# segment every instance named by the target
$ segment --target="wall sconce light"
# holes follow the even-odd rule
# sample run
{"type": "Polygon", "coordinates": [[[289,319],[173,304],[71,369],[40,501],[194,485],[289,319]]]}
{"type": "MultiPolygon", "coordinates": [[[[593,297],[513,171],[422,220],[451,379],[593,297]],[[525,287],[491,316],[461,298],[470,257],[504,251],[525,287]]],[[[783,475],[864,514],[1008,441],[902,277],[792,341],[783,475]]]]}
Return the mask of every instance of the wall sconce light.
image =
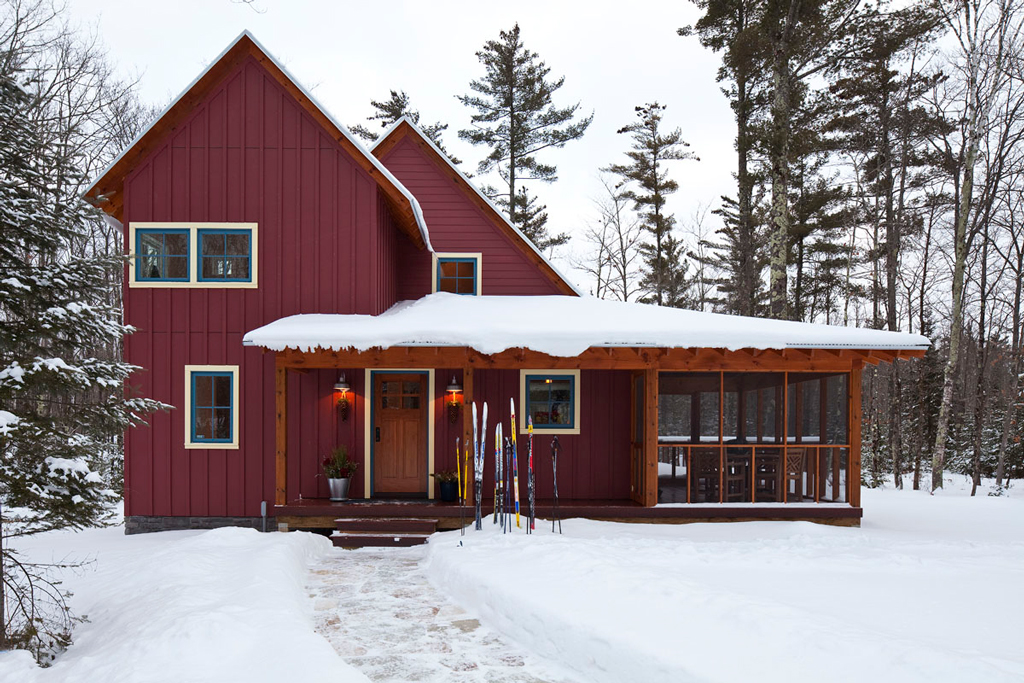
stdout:
{"type": "Polygon", "coordinates": [[[348,393],[352,390],[349,384],[346,380],[345,374],[343,372],[333,387],[336,403],[340,411],[342,420],[347,421],[350,404],[348,393]]]}
{"type": "Polygon", "coordinates": [[[451,381],[446,390],[447,395],[447,399],[446,403],[448,408],[449,419],[452,424],[456,424],[460,410],[460,401],[463,390],[463,387],[457,383],[455,376],[453,375],[451,381]]]}

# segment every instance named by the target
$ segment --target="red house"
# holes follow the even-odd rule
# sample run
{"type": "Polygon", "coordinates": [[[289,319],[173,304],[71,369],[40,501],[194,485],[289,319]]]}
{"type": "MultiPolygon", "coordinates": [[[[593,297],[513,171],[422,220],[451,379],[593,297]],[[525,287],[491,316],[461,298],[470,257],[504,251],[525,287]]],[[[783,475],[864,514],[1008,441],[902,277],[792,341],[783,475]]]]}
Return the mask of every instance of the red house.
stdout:
{"type": "MultiPolygon", "coordinates": [[[[860,368],[923,354],[929,340],[917,335],[715,315],[583,297],[412,123],[401,119],[368,152],[247,32],[231,44],[95,182],[85,197],[122,223],[129,260],[124,287],[125,317],[139,331],[126,339],[125,357],[142,368],[131,388],[177,407],[125,435],[125,509],[128,532],[232,524],[333,528],[336,518],[420,517],[449,527],[458,520],[458,506],[437,503],[432,472],[455,467],[455,440],[472,438],[470,402],[489,404],[488,446],[498,418],[509,435],[511,398],[520,417],[520,471],[525,471],[525,415],[533,417],[540,515],[551,514],[551,435],[560,438],[559,490],[563,514],[615,519],[812,519],[859,524],[860,368]],[[360,466],[345,503],[330,503],[319,461],[336,445],[345,445],[360,466]]],[[[486,458],[484,492],[493,491],[493,457],[486,458]]]]}

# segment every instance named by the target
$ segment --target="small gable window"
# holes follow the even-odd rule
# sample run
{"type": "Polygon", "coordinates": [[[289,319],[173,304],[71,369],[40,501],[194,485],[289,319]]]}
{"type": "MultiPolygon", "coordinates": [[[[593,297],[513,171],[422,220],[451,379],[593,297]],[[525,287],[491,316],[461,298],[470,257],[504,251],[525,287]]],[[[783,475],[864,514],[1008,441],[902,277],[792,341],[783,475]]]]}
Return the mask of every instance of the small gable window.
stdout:
{"type": "Polygon", "coordinates": [[[251,247],[252,235],[249,229],[210,230],[201,229],[198,231],[200,248],[199,281],[226,281],[247,282],[251,280],[251,247]]]}
{"type": "Polygon", "coordinates": [[[172,229],[162,230],[154,229],[136,230],[136,279],[144,281],[184,282],[189,280],[190,271],[189,256],[190,234],[188,230],[172,229]]]}
{"type": "Polygon", "coordinates": [[[186,446],[194,448],[237,448],[238,417],[237,412],[238,394],[238,366],[186,366],[186,382],[188,410],[188,423],[186,431],[186,446]]]}
{"type": "Polygon", "coordinates": [[[525,370],[521,373],[521,402],[524,407],[521,429],[525,429],[527,416],[532,420],[535,431],[556,434],[579,434],[579,371],[559,371],[525,370]]]}
{"type": "Polygon", "coordinates": [[[479,256],[452,256],[446,255],[437,257],[436,264],[435,291],[440,292],[448,292],[463,295],[479,295],[479,256]]]}

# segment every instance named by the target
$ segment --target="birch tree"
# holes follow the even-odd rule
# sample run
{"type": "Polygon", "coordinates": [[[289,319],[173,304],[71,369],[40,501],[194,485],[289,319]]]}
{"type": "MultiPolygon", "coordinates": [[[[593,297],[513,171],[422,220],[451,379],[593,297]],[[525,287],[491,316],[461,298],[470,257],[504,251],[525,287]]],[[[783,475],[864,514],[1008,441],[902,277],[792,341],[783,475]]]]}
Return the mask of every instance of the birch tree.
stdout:
{"type": "Polygon", "coordinates": [[[959,114],[964,126],[957,157],[962,160],[952,235],[953,263],[948,354],[944,371],[942,394],[932,455],[932,491],[942,487],[951,410],[963,329],[966,260],[975,235],[968,228],[978,209],[974,194],[976,166],[984,138],[990,134],[989,125],[1001,90],[1007,83],[1011,62],[1019,56],[1022,29],[1021,0],[958,0],[954,2],[940,2],[938,8],[958,47],[952,62],[960,73],[961,84],[959,114]]]}

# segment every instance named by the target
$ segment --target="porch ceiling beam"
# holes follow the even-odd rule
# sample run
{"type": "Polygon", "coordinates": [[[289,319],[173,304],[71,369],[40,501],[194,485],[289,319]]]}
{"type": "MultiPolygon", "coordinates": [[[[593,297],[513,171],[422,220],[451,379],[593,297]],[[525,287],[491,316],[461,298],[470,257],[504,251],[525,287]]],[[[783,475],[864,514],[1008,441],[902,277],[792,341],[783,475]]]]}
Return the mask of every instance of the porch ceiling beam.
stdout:
{"type": "Polygon", "coordinates": [[[684,371],[761,371],[846,372],[857,360],[874,364],[891,361],[902,355],[901,351],[840,350],[839,354],[808,349],[760,350],[695,349],[646,347],[593,347],[574,357],[558,357],[523,348],[515,348],[493,354],[484,354],[467,347],[425,347],[408,347],[375,348],[364,351],[348,350],[337,351],[319,349],[309,352],[290,349],[277,353],[277,364],[291,369],[401,367],[475,368],[480,369],[514,369],[536,367],[556,369],[603,369],[640,370],[648,368],[684,371]]]}

